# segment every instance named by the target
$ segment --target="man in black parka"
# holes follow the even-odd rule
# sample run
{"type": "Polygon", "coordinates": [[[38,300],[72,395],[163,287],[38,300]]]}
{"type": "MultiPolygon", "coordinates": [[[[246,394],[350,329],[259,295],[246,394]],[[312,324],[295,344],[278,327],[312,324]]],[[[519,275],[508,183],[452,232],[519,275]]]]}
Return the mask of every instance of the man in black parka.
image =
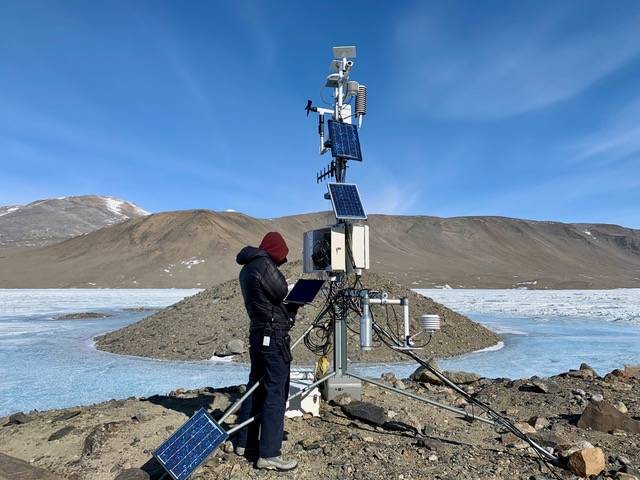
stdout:
{"type": "Polygon", "coordinates": [[[258,414],[259,419],[240,431],[235,451],[242,456],[253,452],[258,454],[257,468],[285,471],[295,469],[298,461],[282,459],[281,448],[284,430],[284,415],[289,388],[291,356],[289,332],[298,307],[283,302],[289,290],[285,277],[277,268],[287,261],[288,248],[282,236],[276,232],[267,233],[258,248],[249,246],[242,249],[237,256],[237,263],[243,265],[239,278],[245,305],[251,323],[249,336],[251,368],[247,389],[261,379],[261,385],[242,405],[238,419],[239,423],[258,414]]]}

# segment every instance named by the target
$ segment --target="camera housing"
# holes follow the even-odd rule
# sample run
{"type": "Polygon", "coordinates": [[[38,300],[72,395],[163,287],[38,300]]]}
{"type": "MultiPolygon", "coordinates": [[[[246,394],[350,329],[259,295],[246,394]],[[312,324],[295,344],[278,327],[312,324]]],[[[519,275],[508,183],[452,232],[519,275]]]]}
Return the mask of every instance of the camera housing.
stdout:
{"type": "Polygon", "coordinates": [[[305,232],[304,236],[303,253],[303,257],[304,261],[303,268],[304,273],[339,272],[344,272],[346,269],[346,257],[345,234],[343,225],[335,227],[327,227],[315,230],[305,232]]]}
{"type": "Polygon", "coordinates": [[[350,272],[357,270],[368,269],[370,265],[369,254],[369,227],[365,225],[352,225],[341,224],[305,232],[303,248],[303,267],[304,273],[341,272],[350,272]]]}

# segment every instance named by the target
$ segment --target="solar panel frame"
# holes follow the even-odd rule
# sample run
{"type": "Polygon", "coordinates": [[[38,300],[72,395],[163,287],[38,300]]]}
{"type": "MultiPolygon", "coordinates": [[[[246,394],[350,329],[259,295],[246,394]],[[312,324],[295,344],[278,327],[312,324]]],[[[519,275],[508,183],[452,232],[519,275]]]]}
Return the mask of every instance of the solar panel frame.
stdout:
{"type": "Polygon", "coordinates": [[[213,451],[226,441],[228,434],[220,426],[204,409],[200,409],[159,447],[153,454],[156,459],[170,475],[175,480],[186,480],[209,456],[213,451]]]}
{"type": "Polygon", "coordinates": [[[344,123],[333,120],[328,120],[329,137],[331,141],[331,148],[332,156],[358,161],[362,161],[362,155],[357,125],[344,123]]]}
{"type": "Polygon", "coordinates": [[[342,183],[328,183],[329,194],[336,219],[353,220],[366,220],[367,216],[364,210],[357,186],[356,184],[342,183]]]}

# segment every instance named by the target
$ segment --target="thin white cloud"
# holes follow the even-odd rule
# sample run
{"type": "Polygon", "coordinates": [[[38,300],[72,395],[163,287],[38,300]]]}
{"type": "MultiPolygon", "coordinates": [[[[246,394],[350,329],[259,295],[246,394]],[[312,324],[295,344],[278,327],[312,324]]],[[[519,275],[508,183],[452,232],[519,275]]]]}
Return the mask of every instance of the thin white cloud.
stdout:
{"type": "Polygon", "coordinates": [[[634,155],[640,155],[640,126],[638,120],[640,116],[640,99],[618,111],[613,112],[609,120],[604,127],[570,144],[567,149],[570,153],[568,164],[583,164],[587,162],[596,162],[600,165],[614,163],[634,155]]]}
{"type": "Polygon", "coordinates": [[[247,26],[247,33],[252,40],[258,58],[263,68],[273,69],[276,65],[278,52],[278,46],[269,15],[273,10],[269,8],[269,4],[253,2],[247,2],[238,5],[237,13],[239,17],[247,26]]]}
{"type": "Polygon", "coordinates": [[[395,178],[387,172],[386,174],[375,178],[370,178],[359,186],[366,213],[390,214],[394,214],[398,215],[410,213],[416,205],[421,196],[422,190],[414,184],[402,179],[395,178]]]}
{"type": "Polygon", "coordinates": [[[397,78],[398,91],[405,91],[407,104],[428,114],[458,118],[500,118],[542,108],[575,96],[634,58],[640,51],[638,36],[640,29],[640,3],[630,4],[631,8],[614,15],[610,4],[584,4],[580,2],[561,2],[545,3],[543,9],[537,2],[528,15],[498,15],[494,18],[473,19],[471,13],[439,9],[425,2],[402,16],[396,26],[396,57],[403,67],[395,69],[403,75],[397,78]],[[610,14],[600,14],[590,7],[608,9],[610,14]]]}

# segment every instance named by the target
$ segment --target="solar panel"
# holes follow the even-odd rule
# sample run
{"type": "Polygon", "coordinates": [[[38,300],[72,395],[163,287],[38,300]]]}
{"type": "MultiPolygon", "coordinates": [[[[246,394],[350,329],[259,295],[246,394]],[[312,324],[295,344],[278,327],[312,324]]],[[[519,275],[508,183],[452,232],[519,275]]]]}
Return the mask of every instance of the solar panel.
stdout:
{"type": "Polygon", "coordinates": [[[365,220],[367,217],[364,210],[357,188],[356,184],[334,183],[328,183],[329,191],[335,215],[337,219],[360,219],[365,220]]]}
{"type": "Polygon", "coordinates": [[[228,435],[211,417],[204,409],[200,409],[185,423],[164,443],[154,452],[154,456],[174,480],[186,480],[200,464],[204,462],[211,453],[227,439],[228,435]]]}
{"type": "Polygon", "coordinates": [[[338,122],[333,120],[329,120],[328,125],[329,135],[331,142],[332,157],[339,157],[347,159],[362,161],[362,157],[358,132],[356,125],[338,122]]]}

